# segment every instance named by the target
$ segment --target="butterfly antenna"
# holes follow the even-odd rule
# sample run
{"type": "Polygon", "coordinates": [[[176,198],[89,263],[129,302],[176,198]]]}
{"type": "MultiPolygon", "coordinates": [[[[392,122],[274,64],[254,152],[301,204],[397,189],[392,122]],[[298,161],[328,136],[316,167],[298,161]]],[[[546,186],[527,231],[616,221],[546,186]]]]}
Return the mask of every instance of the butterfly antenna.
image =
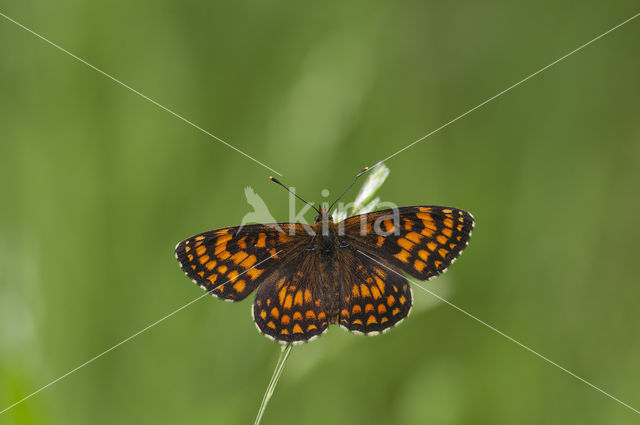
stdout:
{"type": "Polygon", "coordinates": [[[269,179],[274,182],[286,189],[287,191],[306,204],[307,204],[313,208],[318,214],[322,214],[321,213],[315,206],[310,203],[306,201],[294,192],[290,190],[287,186],[274,177],[270,176],[269,179]]]}
{"type": "Polygon", "coordinates": [[[359,178],[367,172],[369,171],[369,167],[365,167],[362,171],[359,172],[353,181],[344,191],[331,205],[328,209],[327,211],[330,212],[335,204],[343,197],[356,182],[359,178]]]}

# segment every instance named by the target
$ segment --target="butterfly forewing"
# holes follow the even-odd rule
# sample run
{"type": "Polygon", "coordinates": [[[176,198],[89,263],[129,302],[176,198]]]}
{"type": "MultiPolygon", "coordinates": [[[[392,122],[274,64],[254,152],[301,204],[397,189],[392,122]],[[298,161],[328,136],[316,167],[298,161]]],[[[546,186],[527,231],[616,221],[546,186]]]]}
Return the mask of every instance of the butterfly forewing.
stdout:
{"type": "Polygon", "coordinates": [[[345,238],[359,250],[376,259],[380,259],[394,268],[401,270],[418,279],[425,280],[444,272],[459,255],[468,243],[474,224],[473,217],[468,212],[450,207],[430,206],[413,206],[399,208],[395,210],[385,210],[349,218],[344,221],[345,238]]]}
{"type": "Polygon", "coordinates": [[[238,301],[243,299],[256,289],[260,282],[277,267],[277,261],[280,256],[286,256],[288,250],[295,249],[296,244],[305,231],[300,224],[249,225],[242,227],[230,227],[199,234],[180,242],[176,247],[175,254],[185,274],[204,289],[216,296],[227,300],[238,301]],[[297,226],[292,232],[290,226],[297,226]]]}

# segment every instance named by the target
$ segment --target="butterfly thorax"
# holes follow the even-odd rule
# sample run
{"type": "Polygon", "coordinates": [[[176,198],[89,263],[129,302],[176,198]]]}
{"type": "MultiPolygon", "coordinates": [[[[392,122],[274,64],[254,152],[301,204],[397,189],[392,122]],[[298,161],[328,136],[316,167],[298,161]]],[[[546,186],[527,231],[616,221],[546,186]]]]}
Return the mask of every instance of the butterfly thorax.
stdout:
{"type": "Polygon", "coordinates": [[[340,281],[336,264],[339,258],[339,253],[341,246],[338,233],[338,225],[332,221],[332,217],[321,210],[322,214],[316,219],[316,223],[312,226],[313,234],[311,243],[309,247],[315,257],[313,262],[317,271],[319,289],[324,298],[323,303],[327,312],[327,317],[330,323],[337,323],[338,319],[341,292],[340,281]]]}

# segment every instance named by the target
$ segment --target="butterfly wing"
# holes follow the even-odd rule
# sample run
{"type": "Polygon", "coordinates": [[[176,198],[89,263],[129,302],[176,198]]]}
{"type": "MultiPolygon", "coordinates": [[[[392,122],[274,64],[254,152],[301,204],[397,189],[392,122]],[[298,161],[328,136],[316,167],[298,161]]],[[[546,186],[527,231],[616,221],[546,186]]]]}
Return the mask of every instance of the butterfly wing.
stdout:
{"type": "Polygon", "coordinates": [[[240,227],[229,227],[202,233],[184,240],[176,246],[175,255],[186,275],[201,287],[217,297],[233,301],[240,301],[250,294],[260,283],[277,268],[275,259],[288,256],[289,252],[298,250],[300,244],[304,244],[305,228],[298,224],[280,223],[282,224],[259,224],[240,227]]]}
{"type": "Polygon", "coordinates": [[[400,274],[393,273],[384,267],[384,259],[380,259],[381,264],[356,249],[350,247],[343,256],[341,263],[342,269],[341,276],[345,277],[341,285],[341,303],[339,317],[339,324],[349,331],[373,335],[383,332],[402,321],[410,313],[412,302],[412,295],[410,286],[406,278],[400,274]]]}
{"type": "Polygon", "coordinates": [[[327,330],[329,323],[328,312],[329,306],[325,305],[326,294],[329,289],[328,275],[316,256],[308,254],[305,248],[283,257],[277,271],[271,274],[261,285],[257,292],[252,311],[255,323],[260,332],[282,343],[294,343],[307,341],[321,334],[327,330]]]}
{"type": "Polygon", "coordinates": [[[403,271],[420,280],[426,280],[444,272],[461,253],[468,243],[474,224],[474,220],[471,214],[465,211],[450,207],[432,206],[412,206],[386,210],[350,217],[338,225],[344,226],[344,239],[353,247],[371,257],[382,260],[394,269],[403,271]]]}

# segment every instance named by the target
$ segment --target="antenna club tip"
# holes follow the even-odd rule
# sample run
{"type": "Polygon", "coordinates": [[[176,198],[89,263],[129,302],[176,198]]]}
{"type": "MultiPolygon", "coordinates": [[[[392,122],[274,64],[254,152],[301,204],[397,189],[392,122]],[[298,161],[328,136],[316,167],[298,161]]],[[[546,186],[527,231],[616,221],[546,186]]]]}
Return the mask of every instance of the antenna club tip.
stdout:
{"type": "Polygon", "coordinates": [[[274,177],[273,176],[269,176],[270,181],[271,180],[274,180],[274,177]]]}

